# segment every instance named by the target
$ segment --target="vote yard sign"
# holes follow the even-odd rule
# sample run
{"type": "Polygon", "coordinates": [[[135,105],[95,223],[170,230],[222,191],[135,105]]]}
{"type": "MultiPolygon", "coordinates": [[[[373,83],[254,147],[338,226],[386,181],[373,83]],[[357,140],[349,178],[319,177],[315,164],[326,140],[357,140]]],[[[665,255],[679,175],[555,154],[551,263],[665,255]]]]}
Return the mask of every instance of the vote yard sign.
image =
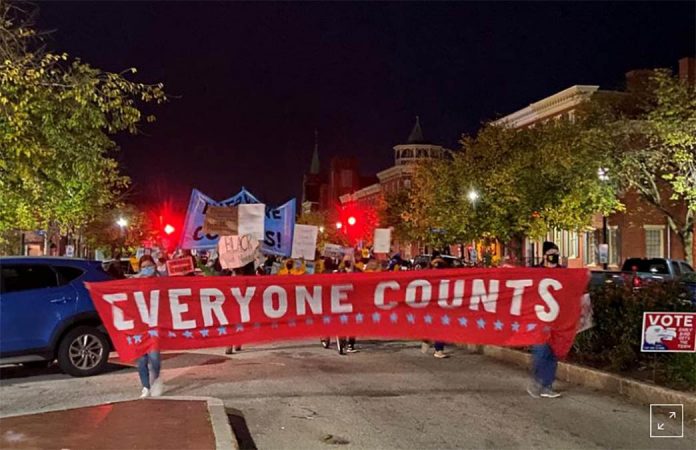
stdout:
{"type": "Polygon", "coordinates": [[[642,332],[642,337],[641,352],[696,352],[696,313],[684,312],[644,312],[642,332]]]}

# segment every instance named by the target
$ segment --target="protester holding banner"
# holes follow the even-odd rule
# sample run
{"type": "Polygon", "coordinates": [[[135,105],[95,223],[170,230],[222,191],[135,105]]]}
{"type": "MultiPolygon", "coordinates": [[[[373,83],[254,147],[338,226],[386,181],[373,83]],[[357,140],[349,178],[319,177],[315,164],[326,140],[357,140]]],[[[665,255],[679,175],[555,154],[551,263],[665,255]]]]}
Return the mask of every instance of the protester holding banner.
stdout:
{"type": "MultiPolygon", "coordinates": [[[[356,339],[354,336],[348,337],[342,337],[338,336],[337,339],[337,348],[339,355],[343,355],[347,352],[348,353],[356,353],[360,351],[355,348],[356,339]]],[[[339,272],[346,273],[355,273],[362,272],[362,270],[357,269],[352,263],[351,259],[345,258],[343,265],[343,269],[339,272]]]]}
{"type": "MultiPolygon", "coordinates": [[[[556,376],[558,359],[550,345],[547,343],[532,345],[532,381],[526,391],[534,398],[559,398],[561,394],[553,390],[552,386],[556,376]]],[[[547,241],[543,243],[543,260],[540,267],[547,268],[562,268],[559,264],[559,249],[555,243],[547,241]]]]}
{"type": "MultiPolygon", "coordinates": [[[[162,394],[164,386],[160,377],[161,361],[160,352],[155,340],[155,347],[151,349],[145,354],[139,357],[137,361],[138,372],[142,387],[140,398],[145,398],[150,396],[157,397],[162,394]]],[[[159,276],[155,262],[151,255],[143,255],[139,261],[140,273],[136,276],[139,278],[149,278],[159,276]]]]}

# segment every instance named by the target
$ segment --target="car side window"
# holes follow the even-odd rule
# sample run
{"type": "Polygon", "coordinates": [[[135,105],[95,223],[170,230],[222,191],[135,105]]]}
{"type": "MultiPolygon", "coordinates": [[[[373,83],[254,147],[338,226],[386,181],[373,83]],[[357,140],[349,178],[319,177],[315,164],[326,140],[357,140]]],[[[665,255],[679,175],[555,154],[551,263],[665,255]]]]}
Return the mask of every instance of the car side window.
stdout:
{"type": "Polygon", "coordinates": [[[53,269],[57,272],[58,276],[58,284],[61,286],[69,283],[84,274],[84,270],[75,267],[67,266],[53,266],[53,269]]]}
{"type": "Polygon", "coordinates": [[[677,276],[681,275],[681,270],[678,262],[676,261],[671,261],[672,270],[673,270],[675,276],[677,276]]]}
{"type": "Polygon", "coordinates": [[[3,265],[1,269],[1,277],[0,292],[7,293],[54,287],[58,286],[57,274],[48,265],[32,264],[22,264],[20,265],[3,265]]]}
{"type": "Polygon", "coordinates": [[[694,270],[688,263],[682,262],[681,265],[681,269],[682,273],[693,273],[694,271],[694,270]]]}

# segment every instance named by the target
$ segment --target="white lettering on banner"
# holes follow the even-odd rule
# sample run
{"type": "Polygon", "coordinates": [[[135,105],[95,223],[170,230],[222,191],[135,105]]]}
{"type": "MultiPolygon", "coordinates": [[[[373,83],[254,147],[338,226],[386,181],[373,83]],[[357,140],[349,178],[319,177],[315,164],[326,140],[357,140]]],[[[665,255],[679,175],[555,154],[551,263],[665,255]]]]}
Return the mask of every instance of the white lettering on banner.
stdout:
{"type": "Polygon", "coordinates": [[[133,329],[134,327],[134,320],[125,320],[124,313],[122,309],[115,305],[116,302],[122,301],[126,301],[128,298],[127,294],[123,293],[117,293],[113,294],[102,295],[104,300],[112,305],[113,324],[116,329],[121,331],[133,329]]]}
{"type": "Polygon", "coordinates": [[[395,290],[399,290],[400,287],[397,281],[386,281],[378,283],[375,289],[374,299],[374,303],[376,307],[380,309],[387,310],[394,308],[399,303],[396,301],[391,301],[387,304],[385,304],[384,292],[386,289],[395,290]]]}
{"type": "Polygon", "coordinates": [[[179,302],[179,297],[186,296],[191,296],[191,289],[187,288],[183,288],[181,289],[169,289],[169,296],[170,308],[172,319],[172,325],[174,330],[189,329],[196,328],[197,325],[195,320],[184,320],[181,315],[188,312],[189,308],[188,304],[179,302]]]}
{"type": "Polygon", "coordinates": [[[225,301],[225,296],[221,290],[214,288],[200,288],[201,309],[203,317],[204,326],[208,327],[213,326],[213,314],[216,316],[217,320],[220,325],[228,325],[228,320],[222,308],[225,301]]]}
{"type": "Polygon", "coordinates": [[[545,278],[540,281],[538,288],[538,292],[540,296],[544,301],[548,307],[548,312],[542,305],[535,305],[535,311],[538,318],[543,321],[547,322],[551,322],[555,320],[559,314],[560,310],[559,304],[549,291],[549,287],[555,290],[559,290],[563,288],[562,284],[558,280],[547,278],[545,278]]]}
{"type": "Polygon", "coordinates": [[[331,311],[333,314],[340,313],[349,313],[353,312],[353,307],[352,303],[342,303],[342,301],[347,299],[349,292],[353,290],[353,284],[342,284],[340,285],[331,285],[331,311]]]}
{"type": "Polygon", "coordinates": [[[306,315],[306,305],[309,305],[312,314],[322,314],[323,309],[322,304],[322,286],[314,286],[312,294],[311,294],[306,286],[299,285],[295,287],[296,309],[297,315],[306,315]]]}
{"type": "Polygon", "coordinates": [[[454,292],[451,305],[449,301],[449,288],[450,280],[440,280],[438,305],[443,308],[448,309],[462,307],[465,288],[465,284],[464,280],[455,280],[454,287],[454,292]]]}
{"type": "Polygon", "coordinates": [[[142,321],[150,327],[158,327],[159,303],[159,298],[160,290],[150,291],[150,306],[148,310],[143,291],[134,291],[134,298],[140,314],[142,321]]]}
{"type": "Polygon", "coordinates": [[[241,293],[241,289],[238,287],[231,288],[231,292],[240,307],[240,319],[242,323],[250,322],[250,315],[249,304],[255,292],[256,287],[251,287],[247,288],[244,294],[241,293]]]}
{"type": "Polygon", "coordinates": [[[421,280],[414,280],[409,283],[406,290],[405,303],[414,308],[423,308],[427,306],[431,299],[432,295],[432,285],[426,280],[419,279],[421,280]],[[416,300],[416,291],[420,288],[422,292],[421,302],[416,300]]]}
{"type": "Polygon", "coordinates": [[[263,297],[263,309],[266,316],[272,319],[277,319],[282,317],[287,311],[288,307],[286,291],[281,286],[275,285],[271,285],[264,290],[263,297]],[[275,308],[273,299],[274,295],[278,300],[278,307],[275,308]]]}
{"type": "Polygon", "coordinates": [[[495,313],[496,309],[499,290],[499,280],[493,279],[489,281],[489,288],[486,292],[485,281],[481,279],[474,279],[472,285],[472,295],[470,301],[470,309],[477,311],[479,310],[479,303],[482,303],[485,310],[491,313],[495,313]]]}
{"type": "Polygon", "coordinates": [[[514,289],[512,297],[511,305],[510,310],[510,314],[520,316],[521,314],[521,308],[522,300],[525,288],[533,286],[533,280],[526,279],[528,280],[508,280],[505,287],[514,289]]]}

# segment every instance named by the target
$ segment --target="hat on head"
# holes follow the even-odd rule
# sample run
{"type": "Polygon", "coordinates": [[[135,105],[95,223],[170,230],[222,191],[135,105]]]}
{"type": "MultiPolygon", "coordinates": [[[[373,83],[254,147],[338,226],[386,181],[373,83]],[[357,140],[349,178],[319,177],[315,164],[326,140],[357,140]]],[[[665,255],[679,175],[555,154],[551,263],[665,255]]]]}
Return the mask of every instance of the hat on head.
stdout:
{"type": "Polygon", "coordinates": [[[552,250],[559,250],[557,245],[554,243],[550,241],[545,241],[544,243],[543,241],[542,253],[545,254],[549,251],[552,250]]]}

